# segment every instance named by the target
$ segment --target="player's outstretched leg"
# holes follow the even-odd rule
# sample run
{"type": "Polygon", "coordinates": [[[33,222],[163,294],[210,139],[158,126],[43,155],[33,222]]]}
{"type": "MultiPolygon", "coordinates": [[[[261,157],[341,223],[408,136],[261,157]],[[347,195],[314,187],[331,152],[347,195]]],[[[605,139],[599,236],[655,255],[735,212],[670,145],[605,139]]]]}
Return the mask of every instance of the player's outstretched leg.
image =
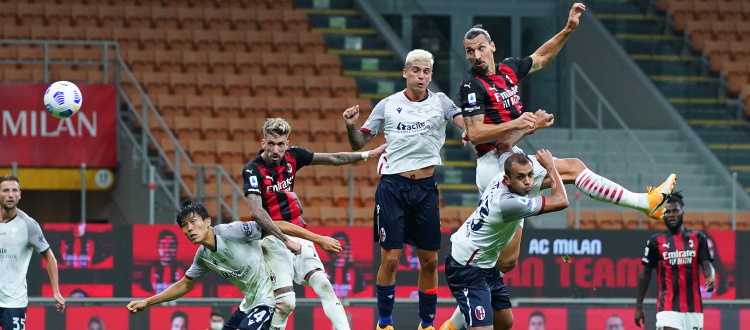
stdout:
{"type": "MultiPolygon", "coordinates": [[[[275,312],[271,320],[271,330],[282,330],[286,328],[287,323],[288,319],[296,306],[296,294],[292,291],[290,292],[284,292],[279,294],[275,296],[276,305],[275,312]]],[[[291,287],[288,288],[293,290],[291,287]]],[[[279,290],[283,290],[283,288],[279,290]]]]}
{"type": "Polygon", "coordinates": [[[465,330],[465,321],[462,313],[459,307],[457,307],[454,312],[450,319],[446,320],[441,326],[438,330],[465,330]]]}
{"type": "Polygon", "coordinates": [[[349,330],[350,326],[347,319],[346,313],[342,305],[336,295],[329,280],[323,271],[313,271],[306,280],[308,284],[315,292],[319,297],[323,306],[324,312],[333,325],[335,330],[349,330]]]}
{"type": "Polygon", "coordinates": [[[392,313],[394,307],[396,286],[395,282],[396,270],[398,266],[402,249],[393,249],[381,248],[381,264],[377,273],[376,288],[376,292],[378,312],[378,320],[376,330],[394,330],[393,326],[392,313]]]}
{"type": "Polygon", "coordinates": [[[435,330],[434,325],[434,316],[436,312],[437,304],[437,286],[438,282],[437,269],[437,251],[434,251],[418,249],[418,253],[420,264],[420,269],[418,286],[419,304],[419,310],[420,324],[417,330],[435,330]]]}
{"type": "Polygon", "coordinates": [[[669,196],[672,192],[677,178],[675,174],[671,174],[661,185],[655,188],[649,188],[647,193],[634,193],[624,188],[620,185],[595,173],[587,168],[583,162],[578,159],[571,158],[569,159],[555,159],[555,165],[559,172],[565,183],[573,183],[580,191],[597,200],[638,210],[655,219],[661,219],[663,213],[663,209],[669,196]]]}

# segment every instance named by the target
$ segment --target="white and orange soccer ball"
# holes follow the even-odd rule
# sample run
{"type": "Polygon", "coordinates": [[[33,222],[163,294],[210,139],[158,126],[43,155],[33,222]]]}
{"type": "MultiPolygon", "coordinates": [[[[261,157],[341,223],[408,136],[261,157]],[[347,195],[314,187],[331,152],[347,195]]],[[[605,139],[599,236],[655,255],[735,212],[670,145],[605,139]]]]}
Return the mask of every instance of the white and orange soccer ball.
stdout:
{"type": "Polygon", "coordinates": [[[82,103],[82,95],[79,88],[73,83],[66,81],[57,81],[50,85],[44,95],[44,104],[48,112],[54,117],[62,119],[69,118],[78,112],[82,103]]]}

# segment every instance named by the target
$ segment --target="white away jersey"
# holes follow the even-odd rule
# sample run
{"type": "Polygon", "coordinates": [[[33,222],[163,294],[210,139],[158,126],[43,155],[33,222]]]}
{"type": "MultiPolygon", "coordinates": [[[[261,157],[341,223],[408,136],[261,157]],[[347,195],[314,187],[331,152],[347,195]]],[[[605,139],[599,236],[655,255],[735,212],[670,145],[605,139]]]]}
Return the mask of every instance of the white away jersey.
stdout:
{"type": "Polygon", "coordinates": [[[380,131],[384,132],[388,146],[385,154],[380,157],[378,168],[378,174],[397,174],[434,165],[441,165],[440,151],[445,141],[445,134],[446,124],[456,116],[461,114],[460,110],[444,93],[434,93],[428,90],[428,97],[422,101],[414,102],[405,96],[405,91],[396,93],[382,100],[377,104],[361,129],[362,130],[376,136],[380,131]]]}
{"type": "Polygon", "coordinates": [[[26,277],[33,249],[41,254],[48,250],[49,246],[38,223],[19,209],[16,216],[8,222],[0,223],[0,308],[22,308],[28,305],[26,277]]]}
{"type": "Polygon", "coordinates": [[[483,194],[478,207],[456,232],[451,236],[452,248],[451,256],[458,262],[465,265],[475,266],[481,268],[489,268],[494,267],[501,251],[512,239],[518,226],[523,218],[538,214],[544,207],[544,196],[532,198],[511,193],[503,183],[503,173],[499,173],[493,180],[483,194]]]}
{"type": "Polygon", "coordinates": [[[199,247],[192,265],[186,272],[185,276],[190,279],[199,278],[205,276],[209,269],[217,272],[235,285],[245,296],[239,307],[244,313],[258,305],[275,306],[269,275],[265,264],[260,240],[262,235],[262,229],[254,222],[244,222],[237,221],[227,224],[220,224],[213,227],[216,238],[216,253],[203,246],[199,247]]]}

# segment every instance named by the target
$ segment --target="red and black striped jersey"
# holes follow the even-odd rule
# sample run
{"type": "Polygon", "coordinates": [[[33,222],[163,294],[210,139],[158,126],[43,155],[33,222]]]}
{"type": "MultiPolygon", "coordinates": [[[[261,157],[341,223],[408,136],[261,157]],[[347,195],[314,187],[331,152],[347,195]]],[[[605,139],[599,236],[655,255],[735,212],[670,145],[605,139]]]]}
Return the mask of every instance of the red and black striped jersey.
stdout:
{"type": "Polygon", "coordinates": [[[254,194],[261,196],[263,207],[273,220],[284,220],[302,226],[306,225],[300,217],[303,211],[299,200],[293,191],[295,175],[299,169],[311,163],[314,153],[300,147],[288,148],[278,166],[269,166],[261,156],[262,151],[251,161],[243,167],[243,188],[245,195],[254,194]]]}
{"type": "MultiPolygon", "coordinates": [[[[458,96],[463,117],[467,117],[485,114],[484,123],[491,124],[500,124],[518,118],[522,113],[523,109],[518,92],[518,81],[527,75],[534,61],[529,57],[520,58],[511,57],[504,60],[496,66],[496,75],[483,76],[473,69],[468,71],[460,85],[458,96]]],[[[493,142],[475,145],[479,157],[495,149],[493,142]]]]}
{"type": "Polygon", "coordinates": [[[648,241],[642,262],[646,267],[657,268],[658,295],[657,300],[657,312],[666,311],[702,313],[702,303],[700,289],[700,273],[699,264],[705,260],[714,261],[709,252],[705,234],[685,228],[679,234],[672,234],[669,230],[665,230],[652,236],[648,241]]]}

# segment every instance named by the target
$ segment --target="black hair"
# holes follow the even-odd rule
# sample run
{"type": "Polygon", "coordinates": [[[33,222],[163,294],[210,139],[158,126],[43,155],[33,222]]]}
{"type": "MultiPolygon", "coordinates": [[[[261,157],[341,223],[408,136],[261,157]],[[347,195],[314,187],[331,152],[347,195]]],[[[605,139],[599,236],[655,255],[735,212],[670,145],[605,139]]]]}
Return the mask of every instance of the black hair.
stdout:
{"type": "Polygon", "coordinates": [[[464,37],[464,40],[470,40],[475,38],[480,35],[484,35],[490,43],[492,41],[490,35],[487,30],[483,29],[482,24],[476,24],[468,31],[466,33],[464,37]]]}
{"type": "Polygon", "coordinates": [[[176,217],[176,222],[179,226],[182,220],[188,217],[192,214],[196,214],[200,216],[205,220],[205,219],[209,218],[208,211],[202,203],[195,202],[191,200],[184,200],[181,206],[181,209],[177,212],[176,217]]]}
{"type": "Polygon", "coordinates": [[[168,236],[173,237],[176,243],[177,239],[177,236],[172,231],[166,230],[162,230],[159,234],[158,239],[159,241],[168,236]]]}
{"type": "Polygon", "coordinates": [[[339,239],[346,241],[348,243],[350,242],[349,238],[347,234],[343,232],[337,232],[330,236],[331,237],[338,240],[339,239]]]}
{"type": "Polygon", "coordinates": [[[174,312],[173,313],[171,317],[170,322],[179,317],[183,318],[185,321],[185,323],[188,323],[188,316],[185,312],[178,310],[174,312]]]}
{"type": "Polygon", "coordinates": [[[223,320],[224,318],[223,314],[222,314],[218,311],[212,311],[210,315],[211,316],[218,316],[222,318],[223,320]]]}
{"type": "Polygon", "coordinates": [[[20,184],[20,182],[17,176],[12,174],[7,174],[0,177],[0,183],[7,181],[14,181],[20,184]]]}
{"type": "Polygon", "coordinates": [[[541,312],[537,310],[537,311],[532,312],[529,316],[529,320],[530,319],[535,316],[540,316],[545,322],[546,324],[546,319],[545,315],[541,312]]]}
{"type": "Polygon", "coordinates": [[[682,207],[684,206],[683,197],[680,190],[676,192],[673,192],[669,197],[667,203],[677,203],[682,207]]]}
{"type": "Polygon", "coordinates": [[[525,154],[521,153],[513,153],[504,161],[505,174],[509,176],[511,175],[511,168],[514,163],[523,166],[532,163],[531,159],[525,154]]]}
{"type": "Polygon", "coordinates": [[[89,321],[88,323],[89,327],[91,324],[98,324],[98,325],[103,327],[104,325],[102,319],[98,316],[92,316],[89,321]]]}

